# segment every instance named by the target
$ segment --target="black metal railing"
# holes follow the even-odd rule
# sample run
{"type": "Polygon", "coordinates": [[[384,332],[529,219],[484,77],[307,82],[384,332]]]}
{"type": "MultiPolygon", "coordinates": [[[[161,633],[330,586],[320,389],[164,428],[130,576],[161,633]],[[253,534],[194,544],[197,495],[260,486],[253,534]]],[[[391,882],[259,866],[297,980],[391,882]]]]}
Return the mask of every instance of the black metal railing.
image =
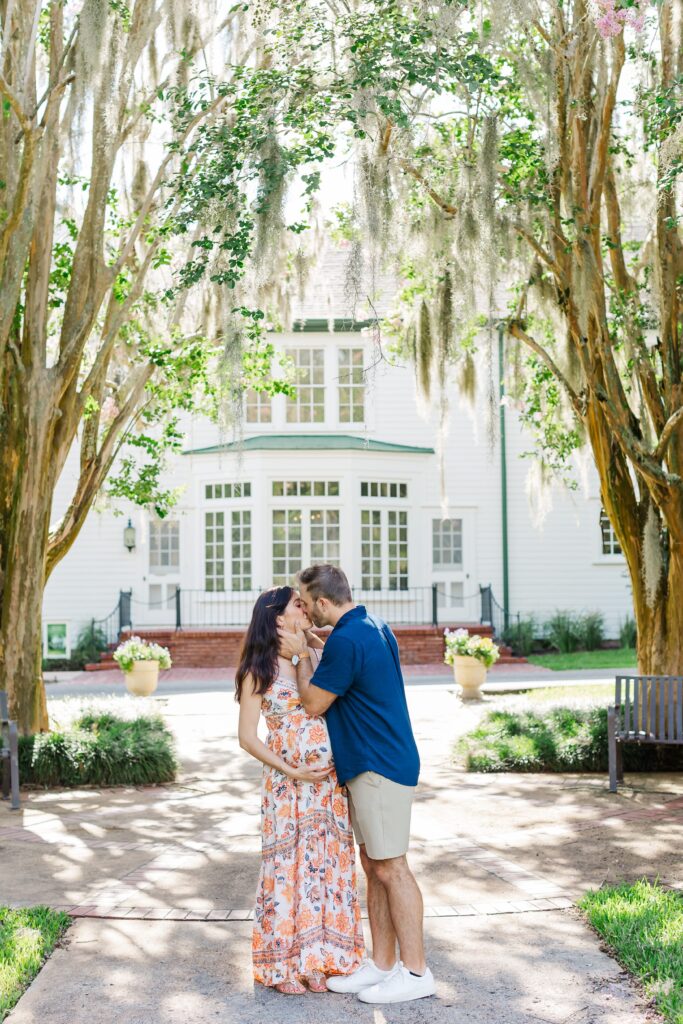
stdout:
{"type": "Polygon", "coordinates": [[[104,636],[107,645],[114,645],[118,640],[122,630],[128,627],[130,618],[130,607],[125,598],[129,598],[131,592],[121,591],[117,602],[113,610],[106,616],[100,619],[92,619],[91,624],[93,632],[98,631],[104,636]],[[126,611],[128,607],[128,616],[126,622],[126,611]]]}
{"type": "Polygon", "coordinates": [[[505,610],[495,599],[491,585],[480,586],[481,600],[481,623],[492,626],[495,637],[502,638],[506,625],[506,617],[505,610]]]}
{"type": "MultiPolygon", "coordinates": [[[[179,630],[185,628],[223,628],[247,626],[250,621],[254,604],[262,589],[239,591],[211,591],[177,587],[173,592],[155,600],[138,599],[131,590],[121,591],[116,609],[104,620],[108,641],[113,642],[123,630],[155,626],[179,630]]],[[[495,599],[490,585],[468,595],[454,597],[445,584],[433,584],[428,586],[399,589],[369,589],[352,587],[353,599],[393,625],[437,626],[458,623],[491,625],[497,637],[503,633],[504,611],[495,599]]]]}

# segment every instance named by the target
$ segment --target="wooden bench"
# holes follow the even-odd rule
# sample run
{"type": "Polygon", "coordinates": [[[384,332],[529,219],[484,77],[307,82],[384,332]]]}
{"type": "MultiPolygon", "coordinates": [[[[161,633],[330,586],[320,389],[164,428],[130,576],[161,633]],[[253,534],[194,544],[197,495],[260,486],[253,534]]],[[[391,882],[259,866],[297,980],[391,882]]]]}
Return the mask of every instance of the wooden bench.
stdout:
{"type": "Polygon", "coordinates": [[[683,746],[683,677],[659,676],[616,676],[615,705],[608,708],[609,785],[612,792],[616,792],[618,782],[623,782],[623,765],[622,752],[624,743],[639,743],[683,746]]]}
{"type": "Polygon", "coordinates": [[[11,797],[10,810],[18,810],[20,806],[19,787],[18,740],[18,734],[16,722],[9,720],[7,693],[0,690],[0,759],[2,763],[2,798],[7,799],[11,797]]]}

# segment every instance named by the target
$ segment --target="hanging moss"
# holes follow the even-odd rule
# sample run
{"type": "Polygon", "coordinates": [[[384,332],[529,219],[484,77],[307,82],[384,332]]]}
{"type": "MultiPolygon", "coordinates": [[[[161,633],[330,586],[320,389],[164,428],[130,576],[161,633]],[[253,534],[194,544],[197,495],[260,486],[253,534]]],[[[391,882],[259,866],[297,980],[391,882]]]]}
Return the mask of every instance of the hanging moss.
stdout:
{"type": "Polygon", "coordinates": [[[429,400],[431,391],[431,375],[433,355],[433,338],[430,311],[427,302],[423,299],[420,304],[417,323],[416,342],[416,359],[418,390],[425,400],[429,400]]]}
{"type": "Polygon", "coordinates": [[[462,396],[472,403],[475,401],[477,388],[477,375],[476,364],[472,351],[467,351],[461,359],[459,363],[457,377],[457,383],[458,389],[462,396]]]}
{"type": "Polygon", "coordinates": [[[438,294],[437,335],[437,353],[438,381],[442,393],[447,385],[447,366],[454,339],[453,304],[453,293],[451,276],[447,269],[441,283],[438,294]]]}

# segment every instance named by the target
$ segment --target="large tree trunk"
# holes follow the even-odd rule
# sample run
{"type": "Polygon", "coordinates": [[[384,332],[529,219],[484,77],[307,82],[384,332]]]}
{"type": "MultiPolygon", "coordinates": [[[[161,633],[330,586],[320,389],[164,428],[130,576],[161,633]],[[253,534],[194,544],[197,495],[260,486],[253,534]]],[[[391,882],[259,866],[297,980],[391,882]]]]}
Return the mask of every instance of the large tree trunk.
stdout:
{"type": "Polygon", "coordinates": [[[47,730],[48,720],[42,673],[42,604],[45,579],[45,558],[53,489],[51,464],[52,418],[45,422],[43,402],[53,402],[44,371],[39,370],[42,381],[34,382],[33,398],[38,391],[40,399],[22,407],[15,407],[9,419],[0,462],[0,474],[4,487],[0,543],[0,688],[8,692],[11,716],[16,719],[23,734],[47,730]]]}
{"type": "Polygon", "coordinates": [[[670,553],[668,571],[652,608],[634,586],[634,593],[638,595],[634,602],[638,634],[638,667],[642,675],[683,675],[683,551],[675,546],[670,553]]]}

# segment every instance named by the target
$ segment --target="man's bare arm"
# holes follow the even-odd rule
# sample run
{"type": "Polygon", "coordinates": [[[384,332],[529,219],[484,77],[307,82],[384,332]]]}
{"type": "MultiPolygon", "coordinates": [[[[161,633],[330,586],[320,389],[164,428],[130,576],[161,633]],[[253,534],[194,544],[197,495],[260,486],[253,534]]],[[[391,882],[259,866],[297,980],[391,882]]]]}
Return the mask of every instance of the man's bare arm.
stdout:
{"type": "Polygon", "coordinates": [[[302,704],[307,713],[311,715],[323,715],[338,696],[312,684],[311,680],[315,670],[308,648],[306,638],[303,632],[296,634],[280,629],[280,655],[290,661],[297,654],[300,659],[296,665],[297,685],[302,704]]]}

